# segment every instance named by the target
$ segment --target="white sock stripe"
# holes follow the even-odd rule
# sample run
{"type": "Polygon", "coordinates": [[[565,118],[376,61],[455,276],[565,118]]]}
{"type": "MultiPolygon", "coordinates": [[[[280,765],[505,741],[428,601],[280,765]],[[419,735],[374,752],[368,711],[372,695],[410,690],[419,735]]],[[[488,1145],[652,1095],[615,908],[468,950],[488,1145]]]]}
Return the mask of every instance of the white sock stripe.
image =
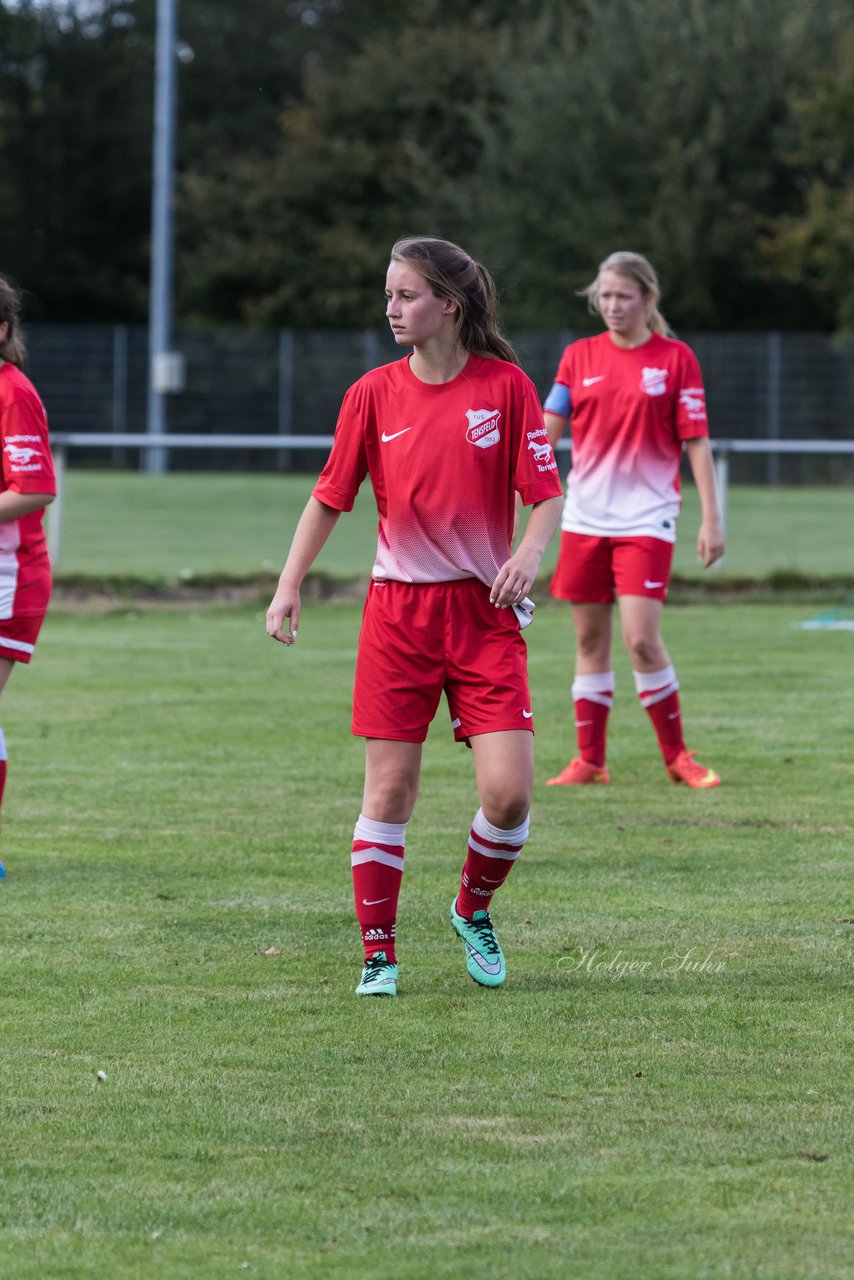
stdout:
{"type": "Polygon", "coordinates": [[[8,759],[6,742],[4,733],[2,728],[0,728],[0,761],[5,761],[8,759]]]}
{"type": "Polygon", "coordinates": [[[392,854],[380,849],[372,849],[351,852],[351,866],[354,867],[373,862],[377,862],[389,867],[402,871],[404,866],[404,857],[392,854]]]}
{"type": "Polygon", "coordinates": [[[572,686],[573,697],[577,697],[576,689],[581,696],[587,697],[592,693],[610,693],[612,696],[615,688],[615,675],[612,671],[584,674],[575,674],[572,686]]]}
{"type": "Polygon", "coordinates": [[[3,647],[30,654],[34,653],[35,645],[8,638],[0,635],[0,647],[3,647]]]}
{"type": "Polygon", "coordinates": [[[639,698],[641,703],[644,708],[648,708],[662,701],[678,690],[678,682],[666,688],[653,693],[639,693],[639,698]]]}
{"type": "Polygon", "coordinates": [[[644,672],[634,671],[633,675],[636,689],[639,694],[659,690],[666,686],[678,688],[675,670],[672,664],[655,672],[644,672]]]}
{"type": "Polygon", "coordinates": [[[528,837],[530,826],[530,815],[516,828],[504,830],[495,826],[485,819],[482,808],[480,808],[475,815],[472,824],[472,830],[480,837],[498,843],[513,845],[523,844],[528,837]]]}
{"type": "Polygon", "coordinates": [[[400,824],[382,823],[369,819],[360,814],[354,830],[354,840],[373,841],[379,844],[401,846],[405,844],[406,823],[400,824]]]}
{"type": "Polygon", "coordinates": [[[572,693],[574,703],[582,699],[589,702],[593,702],[611,709],[613,703],[613,693],[584,692],[579,696],[576,691],[575,686],[573,684],[572,693]]]}
{"type": "Polygon", "coordinates": [[[473,834],[470,834],[468,844],[471,849],[485,857],[512,862],[516,860],[522,850],[510,851],[501,851],[482,844],[475,838],[473,834]]]}

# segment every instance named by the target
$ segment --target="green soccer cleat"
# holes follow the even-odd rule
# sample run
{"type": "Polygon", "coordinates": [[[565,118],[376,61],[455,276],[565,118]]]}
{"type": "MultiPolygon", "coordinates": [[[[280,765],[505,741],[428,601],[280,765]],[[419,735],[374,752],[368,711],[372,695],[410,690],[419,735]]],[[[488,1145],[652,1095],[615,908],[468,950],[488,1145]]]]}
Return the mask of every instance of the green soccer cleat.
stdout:
{"type": "Polygon", "coordinates": [[[366,960],[359,983],[355,991],[356,995],[375,996],[397,996],[397,987],[398,969],[396,963],[388,961],[384,951],[378,951],[366,960]]]}
{"type": "Polygon", "coordinates": [[[454,929],[464,942],[468,972],[474,981],[486,987],[496,987],[502,984],[506,977],[506,967],[503,952],[495,934],[489,913],[485,910],[476,911],[472,920],[460,916],[456,909],[456,899],[453,900],[450,912],[450,921],[454,929]]]}

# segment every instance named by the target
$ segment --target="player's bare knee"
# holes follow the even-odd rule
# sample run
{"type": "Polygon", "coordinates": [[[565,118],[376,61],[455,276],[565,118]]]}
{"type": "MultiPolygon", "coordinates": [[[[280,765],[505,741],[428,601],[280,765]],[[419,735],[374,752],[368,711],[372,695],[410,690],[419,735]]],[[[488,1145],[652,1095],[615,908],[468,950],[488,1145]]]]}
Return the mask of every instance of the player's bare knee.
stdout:
{"type": "Polygon", "coordinates": [[[511,830],[521,825],[527,817],[530,811],[531,797],[529,792],[511,793],[504,792],[482,797],[482,810],[487,821],[501,830],[511,830]]]}
{"type": "Polygon", "coordinates": [[[661,647],[659,640],[643,635],[626,637],[626,649],[635,669],[646,670],[657,663],[660,655],[661,647]]]}
{"type": "Polygon", "coordinates": [[[607,638],[603,638],[599,630],[577,632],[577,651],[578,657],[589,661],[600,659],[607,664],[610,654],[610,646],[607,638]]]}

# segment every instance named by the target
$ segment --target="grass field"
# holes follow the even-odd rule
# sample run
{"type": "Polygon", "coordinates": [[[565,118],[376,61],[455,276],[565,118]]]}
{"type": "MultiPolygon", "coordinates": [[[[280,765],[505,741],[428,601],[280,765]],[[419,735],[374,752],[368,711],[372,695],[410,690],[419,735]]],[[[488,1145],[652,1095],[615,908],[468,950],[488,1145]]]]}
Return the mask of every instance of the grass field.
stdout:
{"type": "MultiPolygon", "coordinates": [[[[313,477],[232,474],[180,473],[160,477],[71,469],[67,476],[60,571],[64,575],[108,575],[175,582],[189,575],[249,575],[279,572],[294,526],[310,492],[313,477]]],[[[796,571],[805,575],[854,575],[850,533],[852,496],[849,489],[734,487],[729,491],[728,554],[716,577],[764,577],[776,571],[796,571]]],[[[349,578],[368,573],[376,544],[376,512],[369,490],[363,493],[318,560],[317,569],[335,577],[349,578]]],[[[695,489],[687,485],[674,566],[676,573],[701,578],[695,553],[698,513],[695,489]]],[[[543,561],[543,572],[552,568],[557,552],[556,539],[543,561]]]]}
{"type": "MultiPolygon", "coordinates": [[[[665,779],[623,659],[618,659],[611,788],[547,789],[541,784],[569,753],[569,617],[545,605],[528,635],[539,755],[531,844],[495,905],[508,983],[500,992],[480,990],[465,976],[462,948],[446,922],[474,806],[470,758],[452,744],[441,712],[425,749],[424,788],[408,836],[399,946],[402,992],[396,1001],[356,1001],[352,992],[360,966],[347,859],[361,788],[361,746],[347,735],[358,605],[307,606],[296,650],[274,646],[263,634],[262,608],[166,610],[127,607],[103,616],[54,612],[30,670],[17,672],[3,700],[11,768],[2,842],[3,1198],[0,1200],[0,1273],[11,1280],[842,1280],[851,1276],[851,903],[853,634],[802,631],[803,608],[782,605],[673,608],[666,628],[684,691],[689,744],[723,773],[724,785],[710,794],[673,787],[665,779]]],[[[69,565],[105,571],[120,535],[91,540],[97,517],[69,502],[69,565]]],[[[245,545],[226,560],[237,503],[203,503],[211,518],[192,549],[210,549],[208,567],[245,572],[245,545]]],[[[242,510],[239,536],[260,556],[283,553],[290,510],[242,510]]],[[[173,532],[155,520],[151,538],[186,549],[199,504],[173,532]]],[[[186,557],[150,559],[142,544],[134,572],[170,574],[186,557]]],[[[157,512],[127,509],[141,545],[143,522],[157,512]]],[[[264,482],[272,508],[281,481],[264,482]]]]}

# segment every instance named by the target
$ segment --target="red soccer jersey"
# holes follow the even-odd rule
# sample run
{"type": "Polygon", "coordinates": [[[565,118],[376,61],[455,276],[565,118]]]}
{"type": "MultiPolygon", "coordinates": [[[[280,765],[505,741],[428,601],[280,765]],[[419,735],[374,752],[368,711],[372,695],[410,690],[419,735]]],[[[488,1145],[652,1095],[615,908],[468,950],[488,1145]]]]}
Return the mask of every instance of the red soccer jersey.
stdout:
{"type": "Polygon", "coordinates": [[[340,413],[332,452],[313,492],[316,499],[340,511],[350,511],[365,475],[370,473],[379,515],[379,533],[374,578],[428,584],[473,577],[490,586],[510,554],[516,491],[526,506],[561,494],[556,462],[546,435],[536,389],[522,370],[509,362],[471,355],[461,374],[446,384],[427,384],[414,377],[407,358],[367,373],[347,391],[340,413]]]}
{"type": "Polygon", "coordinates": [[[621,348],[606,333],[570,344],[563,353],[555,380],[570,389],[571,408],[572,462],[561,528],[578,533],[603,536],[653,536],[673,543],[681,503],[679,473],[683,440],[708,435],[704,388],[697,358],[684,343],[655,334],[639,348],[621,348]]]}
{"type": "MultiPolygon", "coordinates": [[[[7,362],[0,369],[0,449],[2,453],[2,481],[0,491],[10,490],[21,494],[32,493],[55,494],[55,477],[49,442],[45,409],[32,383],[17,367],[7,362]]],[[[51,578],[46,542],[42,524],[43,508],[12,520],[0,521],[0,619],[44,614],[50,596],[51,578]]]]}

